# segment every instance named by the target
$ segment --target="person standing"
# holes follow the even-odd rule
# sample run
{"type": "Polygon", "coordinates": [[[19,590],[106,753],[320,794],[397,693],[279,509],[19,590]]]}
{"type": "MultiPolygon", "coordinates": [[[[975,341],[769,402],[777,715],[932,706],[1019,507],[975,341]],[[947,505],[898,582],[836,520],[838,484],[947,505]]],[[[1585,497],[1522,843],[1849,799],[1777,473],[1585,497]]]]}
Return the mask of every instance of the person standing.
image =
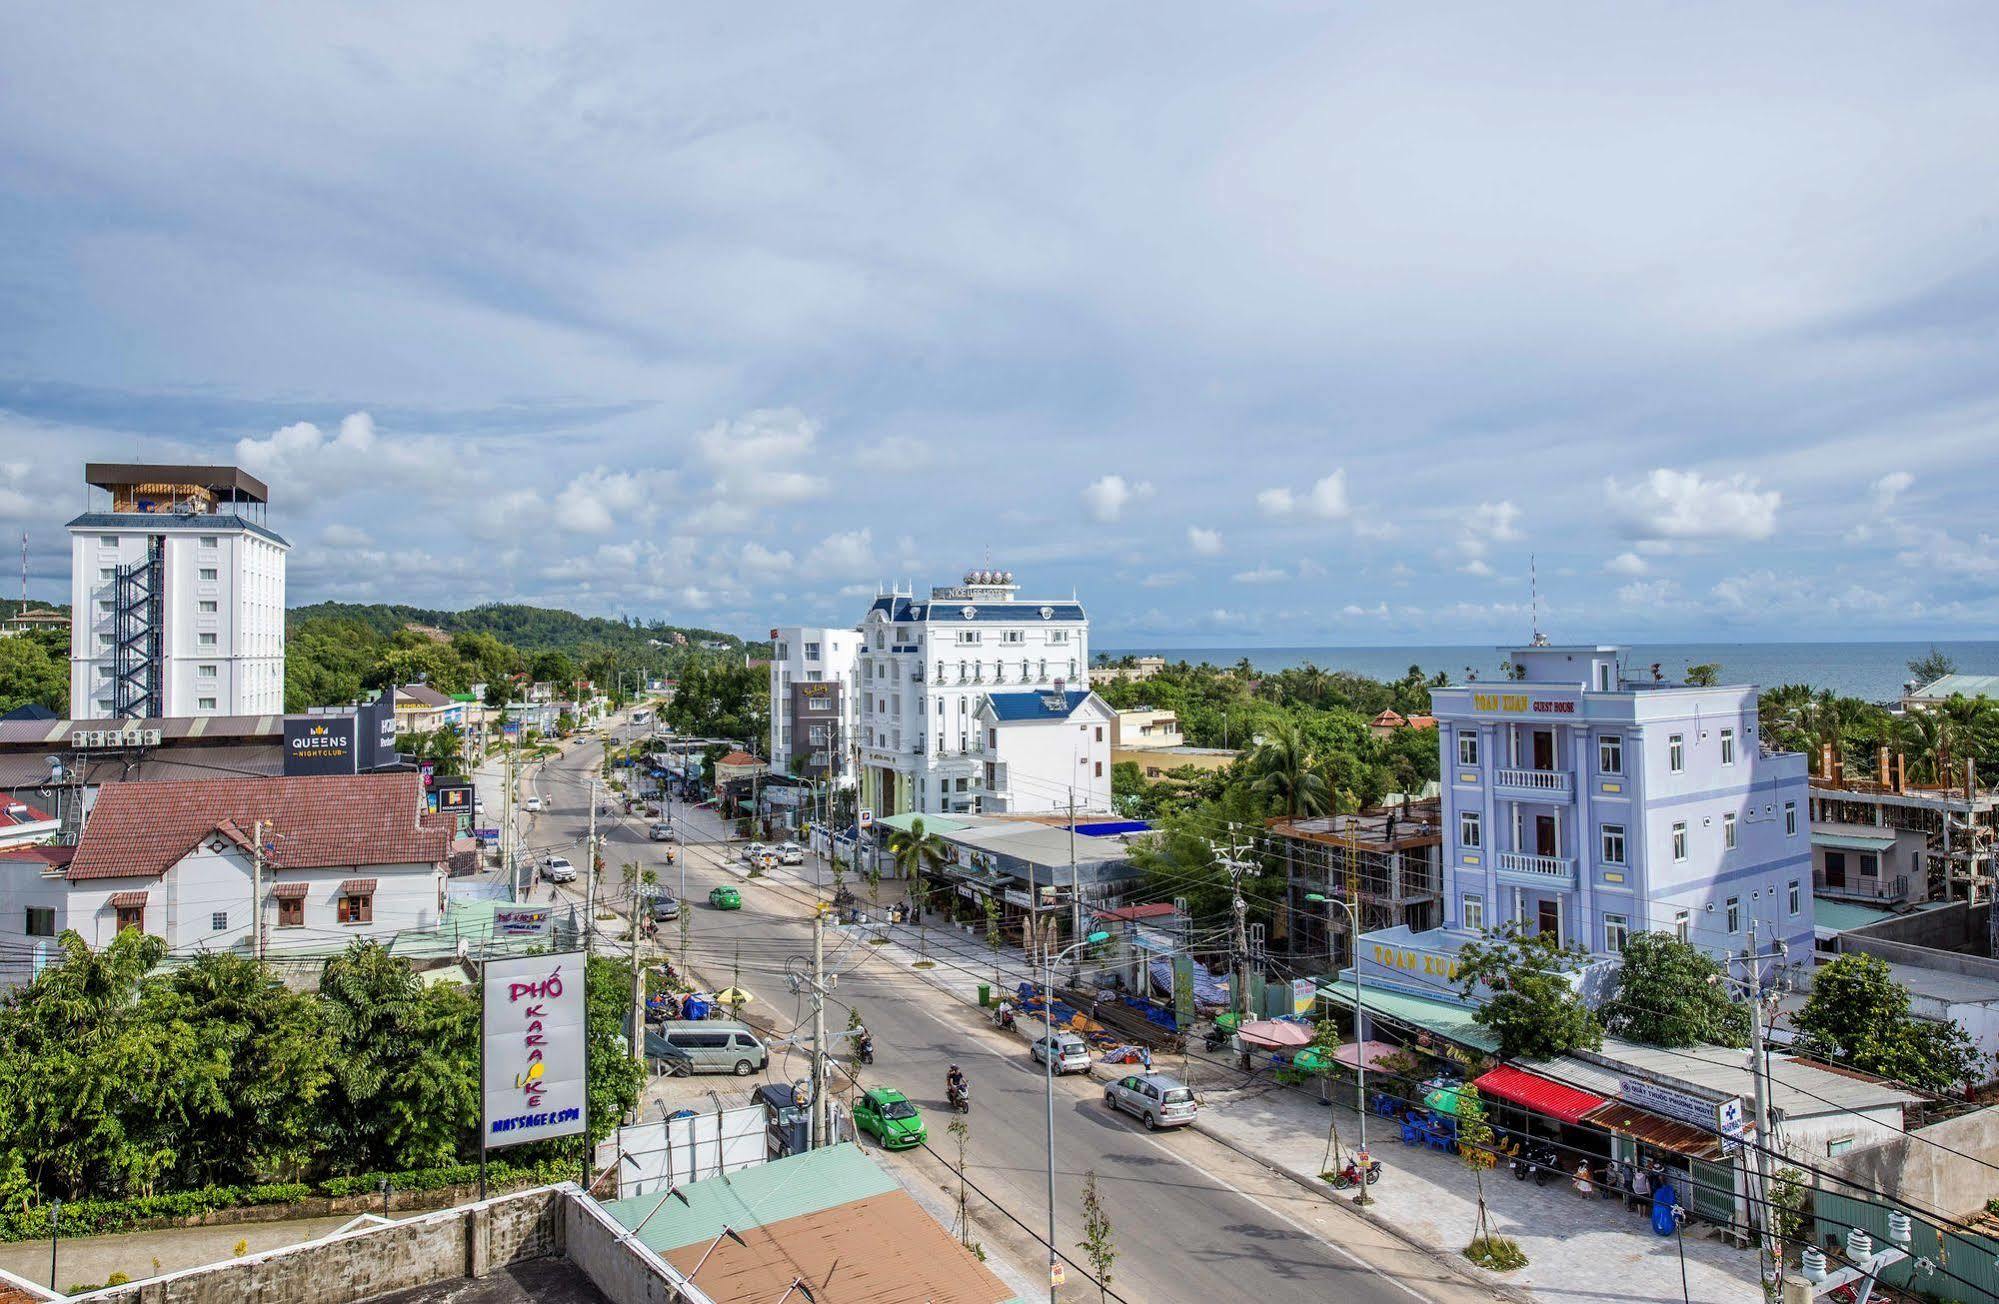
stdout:
{"type": "Polygon", "coordinates": [[[1591,1195],[1593,1190],[1588,1163],[1584,1161],[1579,1163],[1575,1172],[1572,1184],[1574,1191],[1580,1196],[1586,1198],[1591,1195]]]}
{"type": "Polygon", "coordinates": [[[1643,1211],[1649,1208],[1653,1186],[1651,1175],[1644,1166],[1634,1166],[1631,1182],[1630,1198],[1627,1202],[1629,1208],[1635,1208],[1643,1211]]]}

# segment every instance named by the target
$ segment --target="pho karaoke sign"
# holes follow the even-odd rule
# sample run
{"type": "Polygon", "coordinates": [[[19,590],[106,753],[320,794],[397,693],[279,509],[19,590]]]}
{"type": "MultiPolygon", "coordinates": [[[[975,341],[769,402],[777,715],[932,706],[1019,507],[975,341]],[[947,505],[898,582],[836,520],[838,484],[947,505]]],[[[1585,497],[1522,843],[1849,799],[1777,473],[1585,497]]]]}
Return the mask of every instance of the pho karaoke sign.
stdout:
{"type": "Polygon", "coordinates": [[[584,956],[580,951],[489,961],[484,966],[482,1013],[482,1148],[496,1148],[584,1132],[587,1114],[585,985],[584,956]]]}

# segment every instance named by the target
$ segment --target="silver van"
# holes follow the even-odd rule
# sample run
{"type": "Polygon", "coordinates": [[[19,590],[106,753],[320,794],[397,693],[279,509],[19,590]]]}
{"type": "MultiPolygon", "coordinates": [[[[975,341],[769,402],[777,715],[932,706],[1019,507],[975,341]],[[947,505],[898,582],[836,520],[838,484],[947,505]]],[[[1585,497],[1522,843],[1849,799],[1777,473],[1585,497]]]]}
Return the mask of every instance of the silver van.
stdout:
{"type": "Polygon", "coordinates": [[[1197,1105],[1192,1091],[1184,1084],[1163,1074],[1141,1074],[1124,1077],[1107,1085],[1105,1098],[1107,1106],[1130,1113],[1145,1122],[1148,1129],[1189,1125],[1196,1119],[1197,1105]]]}
{"type": "Polygon", "coordinates": [[[751,1028],[744,1023],[726,1020],[666,1021],[658,1030],[646,1033],[646,1055],[655,1072],[683,1076],[698,1073],[729,1073],[746,1077],[765,1068],[770,1054],[751,1028]]]}
{"type": "Polygon", "coordinates": [[[1044,1035],[1030,1044],[1031,1057],[1038,1063],[1046,1061],[1051,1053],[1050,1043],[1052,1039],[1053,1069],[1055,1073],[1087,1072],[1090,1068],[1091,1058],[1088,1046],[1081,1036],[1072,1032],[1057,1031],[1052,1038],[1044,1035]]]}

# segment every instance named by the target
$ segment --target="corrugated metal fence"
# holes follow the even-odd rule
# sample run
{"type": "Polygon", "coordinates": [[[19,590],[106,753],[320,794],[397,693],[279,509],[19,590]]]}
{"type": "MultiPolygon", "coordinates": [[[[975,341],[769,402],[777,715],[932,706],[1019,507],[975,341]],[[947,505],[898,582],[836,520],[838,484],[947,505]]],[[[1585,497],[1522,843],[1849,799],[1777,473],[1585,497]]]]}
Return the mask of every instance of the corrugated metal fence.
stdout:
{"type": "MultiPolygon", "coordinates": [[[[1884,1275],[1885,1284],[1941,1300],[1957,1300],[1969,1304],[1999,1303],[1999,1239],[1953,1232],[1940,1233],[1936,1227],[1912,1215],[1912,1256],[1936,1262],[1941,1271],[1926,1276],[1913,1261],[1893,1266],[1884,1275]]],[[[1830,1240],[1842,1248],[1842,1257],[1828,1253],[1829,1264],[1841,1264],[1847,1230],[1858,1226],[1873,1237],[1877,1248],[1889,1245],[1888,1224],[1892,1206],[1820,1190],[1812,1194],[1816,1223],[1814,1242],[1823,1248],[1830,1240]]]]}

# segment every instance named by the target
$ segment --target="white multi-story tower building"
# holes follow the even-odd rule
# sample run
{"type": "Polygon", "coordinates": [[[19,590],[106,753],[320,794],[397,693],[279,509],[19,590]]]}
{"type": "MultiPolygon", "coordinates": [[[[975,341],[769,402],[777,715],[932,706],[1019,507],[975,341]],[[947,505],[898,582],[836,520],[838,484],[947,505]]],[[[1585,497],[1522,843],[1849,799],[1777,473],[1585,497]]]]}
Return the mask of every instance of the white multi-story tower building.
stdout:
{"type": "Polygon", "coordinates": [[[831,778],[838,787],[851,788],[855,782],[852,758],[856,732],[856,666],[861,637],[857,630],[792,626],[772,629],[773,655],[770,667],[771,764],[772,772],[816,780],[831,778]]]}
{"type": "Polygon", "coordinates": [[[68,523],[72,539],[71,716],[80,719],[279,714],[284,710],[285,577],[289,543],[264,523],[268,488],[236,467],[111,464],[88,464],[85,483],[109,497],[68,523]]]}
{"type": "MultiPolygon", "coordinates": [[[[970,571],[961,585],[933,587],[928,600],[895,590],[879,594],[861,624],[857,676],[862,803],[878,815],[979,811],[986,778],[986,732],[978,713],[989,695],[1087,687],[1088,620],[1078,599],[1021,599],[1010,571],[970,571]]],[[[1065,806],[1073,773],[1041,775],[1016,766],[1009,779],[1010,810],[1033,807],[1032,793],[1047,796],[1046,810],[1065,806]]]]}

